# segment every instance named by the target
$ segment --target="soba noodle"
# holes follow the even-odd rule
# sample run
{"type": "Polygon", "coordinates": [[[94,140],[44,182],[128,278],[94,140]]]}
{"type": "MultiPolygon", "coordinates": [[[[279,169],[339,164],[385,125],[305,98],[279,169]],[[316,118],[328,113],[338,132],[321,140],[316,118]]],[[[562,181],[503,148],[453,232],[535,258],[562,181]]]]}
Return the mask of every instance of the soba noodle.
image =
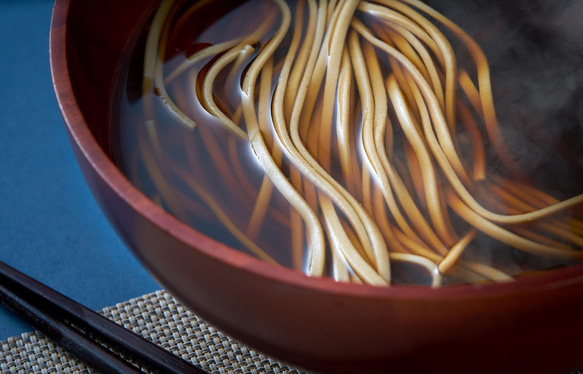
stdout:
{"type": "MultiPolygon", "coordinates": [[[[328,1],[324,0],[263,0],[262,22],[237,37],[204,46],[170,69],[164,63],[174,25],[188,21],[188,16],[210,4],[205,0],[190,6],[171,0],[163,0],[149,28],[144,53],[142,92],[145,122],[137,143],[148,176],[158,191],[158,200],[180,219],[186,210],[201,211],[208,208],[237,241],[258,257],[273,263],[277,262],[255,241],[267,219],[276,221],[289,228],[294,266],[315,277],[330,275],[340,281],[390,286],[392,262],[413,264],[427,273],[433,288],[442,285],[442,276],[454,276],[465,281],[488,280],[500,282],[512,280],[511,275],[490,265],[465,259],[463,255],[481,233],[507,246],[537,256],[576,261],[583,259],[583,222],[560,213],[583,203],[583,194],[560,201],[516,179],[500,176],[487,170],[485,137],[511,175],[521,175],[498,125],[487,58],[476,42],[457,25],[419,0],[328,1]],[[232,194],[251,207],[246,227],[236,224],[209,190],[209,185],[192,176],[192,172],[165,159],[156,110],[152,104],[155,97],[162,101],[165,110],[190,131],[200,128],[201,139],[221,180],[232,194]],[[265,174],[258,190],[235,153],[239,143],[246,143],[265,174]],[[207,115],[231,137],[221,145],[208,125],[197,121],[190,106],[197,106],[196,113],[207,115]],[[170,174],[199,197],[200,203],[188,202],[166,181],[170,174]],[[475,70],[458,65],[452,43],[463,46],[472,58],[475,70]],[[269,205],[276,190],[291,207],[286,215],[269,205]],[[468,155],[460,151],[459,124],[463,124],[472,151],[468,155]],[[167,89],[180,81],[189,92],[167,89]]],[[[184,142],[185,152],[192,168],[202,168],[197,151],[184,142]]]]}

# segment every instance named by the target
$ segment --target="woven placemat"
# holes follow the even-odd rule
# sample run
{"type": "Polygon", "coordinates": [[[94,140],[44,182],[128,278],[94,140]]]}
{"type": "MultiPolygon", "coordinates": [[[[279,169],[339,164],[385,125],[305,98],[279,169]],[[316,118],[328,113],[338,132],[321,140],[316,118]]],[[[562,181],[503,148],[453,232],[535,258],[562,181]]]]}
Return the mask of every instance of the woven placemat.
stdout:
{"type": "MultiPolygon", "coordinates": [[[[198,365],[205,370],[211,373],[257,374],[261,373],[290,374],[307,374],[307,372],[298,370],[257,352],[229,338],[201,320],[164,291],[159,291],[100,310],[101,314],[177,355],[198,365]]],[[[22,374],[37,373],[49,374],[54,373],[69,373],[73,374],[98,373],[93,369],[89,368],[83,363],[38,332],[29,332],[0,342],[0,373],[22,374]]],[[[583,374],[583,370],[570,372],[570,374],[583,374]]]]}
{"type": "MultiPolygon", "coordinates": [[[[280,373],[301,374],[300,370],[289,367],[273,359],[254,351],[222,334],[187,310],[171,296],[162,290],[103,309],[100,313],[108,318],[187,360],[197,364],[206,371],[213,373],[280,373]]],[[[38,332],[30,332],[0,342],[0,373],[76,373],[98,373],[91,369],[38,332]]]]}

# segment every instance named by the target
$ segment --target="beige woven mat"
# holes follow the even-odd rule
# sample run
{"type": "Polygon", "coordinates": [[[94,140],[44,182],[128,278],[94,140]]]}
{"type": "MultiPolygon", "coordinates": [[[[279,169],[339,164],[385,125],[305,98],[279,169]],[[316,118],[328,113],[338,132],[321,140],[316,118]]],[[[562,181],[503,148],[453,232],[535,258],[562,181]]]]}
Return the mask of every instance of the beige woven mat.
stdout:
{"type": "MultiPolygon", "coordinates": [[[[191,361],[210,373],[231,373],[240,374],[277,373],[302,374],[302,372],[256,352],[236,342],[209,326],[186,309],[166,292],[159,291],[101,310],[103,315],[125,327],[187,360],[191,361]]],[[[74,357],[37,332],[30,332],[0,342],[0,373],[22,374],[37,373],[49,374],[56,373],[96,373],[74,357]]],[[[576,371],[569,374],[583,374],[583,371],[576,371]]]]}
{"type": "MultiPolygon", "coordinates": [[[[186,359],[198,364],[203,369],[212,373],[281,373],[300,374],[299,370],[291,368],[272,359],[256,352],[234,341],[209,326],[195,316],[164,291],[158,291],[102,310],[103,315],[142,336],[186,359]]],[[[0,342],[0,373],[97,373],[89,368],[39,333],[30,332],[0,342]]]]}

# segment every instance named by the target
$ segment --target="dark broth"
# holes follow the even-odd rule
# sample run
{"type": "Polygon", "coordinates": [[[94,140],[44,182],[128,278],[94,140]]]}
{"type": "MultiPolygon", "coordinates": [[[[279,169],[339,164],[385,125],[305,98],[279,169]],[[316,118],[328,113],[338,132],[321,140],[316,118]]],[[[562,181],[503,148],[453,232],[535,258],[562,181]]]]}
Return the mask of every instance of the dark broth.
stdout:
{"type": "MultiPolygon", "coordinates": [[[[168,104],[157,89],[143,96],[144,48],[149,28],[138,32],[120,75],[111,123],[115,161],[134,185],[165,210],[202,233],[251,255],[258,254],[233,233],[234,226],[278,264],[302,271],[307,268],[306,235],[301,236],[301,252],[294,248],[290,224],[294,210],[280,192],[274,187],[262,224],[256,229],[248,228],[265,175],[248,142],[233,135],[202,107],[199,100],[204,83],[202,78],[221,55],[206,58],[167,84],[168,95],[184,113],[197,123],[193,130],[168,109],[168,104]],[[151,140],[152,123],[147,121],[155,121],[156,142],[151,140]]],[[[483,49],[490,64],[492,89],[501,132],[514,158],[512,166],[502,162],[492,147],[478,115],[472,114],[485,140],[487,173],[493,177],[529,186],[561,201],[583,192],[583,164],[580,149],[583,139],[583,49],[582,3],[573,1],[441,1],[428,2],[472,36],[483,49]]],[[[233,2],[202,2],[198,10],[191,13],[192,3],[178,1],[168,15],[174,26],[169,30],[163,69],[165,78],[197,51],[254,32],[257,20],[263,21],[277,10],[271,0],[253,0],[233,2]]],[[[533,255],[513,248],[478,232],[462,256],[463,260],[489,265],[512,276],[574,264],[575,260],[533,255]]],[[[229,64],[215,79],[213,94],[219,108],[233,117],[237,115],[244,75],[262,47],[268,45],[281,21],[278,17],[271,29],[253,45],[255,49],[233,74],[229,64]]],[[[363,179],[347,180],[344,176],[337,143],[319,144],[319,134],[308,131],[303,138],[315,158],[323,147],[330,156],[330,163],[324,162],[327,171],[347,189],[362,189],[363,179]]],[[[392,283],[431,285],[431,277],[420,266],[391,261],[392,283]]],[[[456,145],[466,168],[470,169],[475,148],[459,114],[455,126],[456,145]]],[[[504,215],[513,212],[499,207],[500,196],[492,200],[492,184],[477,182],[469,188],[478,201],[504,215]]],[[[392,142],[395,167],[407,176],[406,136],[395,127],[392,142]]],[[[370,167],[363,159],[364,150],[360,144],[362,115],[356,108],[352,114],[351,130],[358,169],[370,167]]],[[[438,26],[452,43],[459,66],[474,74],[476,67],[467,50],[444,27],[438,26]]],[[[580,246],[552,233],[547,234],[534,224],[521,226],[578,251],[580,246]]],[[[293,39],[289,32],[274,58],[276,67],[281,63],[293,39]]],[[[461,238],[470,226],[448,209],[456,232],[461,238]]],[[[568,224],[580,214],[573,208],[561,212],[546,220],[559,219],[568,224]]],[[[380,24],[376,18],[357,11],[356,16],[370,29],[380,24]]],[[[377,50],[382,71],[391,71],[392,67],[386,55],[377,50]]],[[[456,284],[466,280],[454,275],[444,275],[443,284],[456,284]]],[[[290,177],[295,167],[285,158],[281,169],[290,177]]],[[[269,147],[277,143],[272,134],[264,134],[269,147]]],[[[366,208],[375,209],[361,195],[356,197],[366,208]]],[[[413,193],[415,188],[410,178],[403,181],[413,193]]],[[[316,191],[312,184],[304,183],[305,192],[316,191]]],[[[389,119],[396,123],[396,113],[389,108],[389,119]]],[[[351,98],[355,104],[362,100],[356,91],[351,98]]],[[[271,113],[265,113],[262,118],[271,124],[271,113]]],[[[338,117],[337,108],[324,108],[334,112],[334,122],[338,117]]],[[[462,102],[469,107],[468,99],[461,93],[462,102]]],[[[287,2],[294,13],[296,1],[287,2]]],[[[327,270],[332,268],[332,260],[326,259],[327,270]]],[[[272,81],[272,93],[276,86],[277,76],[272,81]]],[[[416,203],[421,205],[420,197],[413,194],[416,203]]],[[[445,177],[439,174],[440,181],[445,184],[445,177]]]]}

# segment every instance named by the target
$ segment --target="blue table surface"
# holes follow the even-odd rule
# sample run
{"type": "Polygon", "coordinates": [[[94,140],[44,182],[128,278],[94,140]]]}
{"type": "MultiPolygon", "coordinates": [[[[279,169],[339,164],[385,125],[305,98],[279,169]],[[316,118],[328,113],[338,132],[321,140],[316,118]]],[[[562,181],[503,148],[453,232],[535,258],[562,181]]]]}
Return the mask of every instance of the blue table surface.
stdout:
{"type": "MultiPolygon", "coordinates": [[[[64,294],[96,310],[161,288],[123,245],[100,211],[85,182],[72,153],[52,87],[48,50],[50,22],[53,4],[51,0],[0,0],[0,124],[0,260],[37,279],[64,294]]],[[[13,315],[0,306],[0,341],[33,329],[13,315]]]]}

